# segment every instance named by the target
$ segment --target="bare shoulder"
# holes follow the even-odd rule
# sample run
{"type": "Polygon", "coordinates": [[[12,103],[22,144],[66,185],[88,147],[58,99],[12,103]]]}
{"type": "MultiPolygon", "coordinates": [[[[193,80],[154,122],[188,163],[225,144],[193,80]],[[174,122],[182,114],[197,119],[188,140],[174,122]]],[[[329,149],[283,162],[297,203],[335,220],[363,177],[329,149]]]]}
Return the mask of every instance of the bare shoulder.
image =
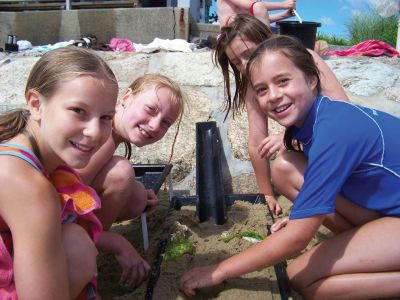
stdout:
{"type": "Polygon", "coordinates": [[[318,66],[321,62],[326,65],[322,58],[313,50],[309,49],[306,50],[312,55],[312,56],[314,60],[317,65],[318,66]]]}
{"type": "Polygon", "coordinates": [[[26,220],[32,215],[46,218],[46,216],[52,218],[54,213],[60,214],[60,203],[57,192],[49,180],[43,174],[28,163],[20,158],[9,156],[0,155],[0,180],[2,187],[0,190],[0,214],[8,225],[19,220],[26,220]]]}

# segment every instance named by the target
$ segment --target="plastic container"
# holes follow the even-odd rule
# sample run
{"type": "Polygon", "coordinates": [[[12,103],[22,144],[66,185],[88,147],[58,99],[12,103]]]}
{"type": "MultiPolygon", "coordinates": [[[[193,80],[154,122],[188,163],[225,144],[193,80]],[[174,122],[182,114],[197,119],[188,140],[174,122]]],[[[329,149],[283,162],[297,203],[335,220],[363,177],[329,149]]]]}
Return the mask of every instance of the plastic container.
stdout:
{"type": "Polygon", "coordinates": [[[135,176],[137,180],[143,183],[146,189],[152,189],[157,195],[164,181],[169,174],[171,170],[172,166],[171,164],[133,164],[132,166],[135,172],[135,176]]]}
{"type": "Polygon", "coordinates": [[[298,21],[280,21],[276,23],[279,25],[279,33],[283,35],[287,35],[296,37],[302,42],[305,47],[310,49],[314,49],[316,37],[317,27],[321,27],[321,23],[315,22],[308,22],[304,21],[301,23],[298,21]]]}

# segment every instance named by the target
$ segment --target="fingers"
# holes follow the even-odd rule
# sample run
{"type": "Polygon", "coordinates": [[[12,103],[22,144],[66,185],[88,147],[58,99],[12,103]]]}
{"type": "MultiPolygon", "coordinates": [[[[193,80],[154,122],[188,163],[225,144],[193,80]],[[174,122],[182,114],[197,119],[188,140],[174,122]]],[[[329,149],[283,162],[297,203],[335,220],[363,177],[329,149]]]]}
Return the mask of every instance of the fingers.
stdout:
{"type": "Polygon", "coordinates": [[[288,223],[289,222],[289,218],[285,217],[287,218],[284,218],[278,221],[271,226],[271,233],[274,233],[285,227],[288,223]]]}
{"type": "Polygon", "coordinates": [[[124,286],[130,287],[135,287],[140,285],[143,281],[147,280],[149,274],[150,268],[151,267],[147,264],[148,263],[144,261],[138,265],[127,268],[124,268],[120,279],[120,284],[124,286]]]}
{"type": "Polygon", "coordinates": [[[148,189],[147,192],[147,203],[145,211],[148,211],[152,209],[158,205],[159,204],[159,200],[158,198],[152,189],[148,189]]]}
{"type": "Polygon", "coordinates": [[[183,274],[183,275],[180,280],[179,287],[179,288],[187,297],[191,297],[195,295],[196,295],[196,290],[194,286],[195,281],[193,280],[192,275],[194,270],[193,269],[183,274]]]}
{"type": "Polygon", "coordinates": [[[270,211],[275,215],[279,215],[282,211],[282,210],[278,202],[275,198],[274,196],[268,195],[264,195],[266,201],[268,205],[270,211]]]}
{"type": "Polygon", "coordinates": [[[280,215],[282,213],[282,209],[277,201],[271,210],[271,212],[275,215],[280,215]]]}
{"type": "Polygon", "coordinates": [[[283,148],[285,148],[283,143],[283,139],[281,134],[276,134],[278,135],[273,135],[269,136],[262,141],[259,146],[258,151],[261,157],[273,158],[274,159],[275,158],[274,154],[281,150],[283,148]]]}

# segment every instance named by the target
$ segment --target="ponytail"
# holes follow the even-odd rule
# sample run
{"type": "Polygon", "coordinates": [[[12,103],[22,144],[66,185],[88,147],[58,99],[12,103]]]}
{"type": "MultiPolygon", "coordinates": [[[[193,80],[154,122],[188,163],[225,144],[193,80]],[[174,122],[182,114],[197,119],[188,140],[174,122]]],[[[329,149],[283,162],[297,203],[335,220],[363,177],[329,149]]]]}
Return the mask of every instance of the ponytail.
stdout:
{"type": "Polygon", "coordinates": [[[27,122],[29,118],[30,114],[29,110],[25,109],[15,109],[0,115],[0,142],[6,141],[14,137],[25,130],[27,122]]]}

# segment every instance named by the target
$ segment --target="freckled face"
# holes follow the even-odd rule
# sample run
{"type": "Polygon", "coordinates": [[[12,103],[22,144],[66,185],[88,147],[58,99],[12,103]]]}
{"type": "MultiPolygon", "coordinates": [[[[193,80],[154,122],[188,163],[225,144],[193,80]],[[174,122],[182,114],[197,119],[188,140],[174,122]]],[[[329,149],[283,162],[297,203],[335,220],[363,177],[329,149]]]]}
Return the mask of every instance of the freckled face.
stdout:
{"type": "Polygon", "coordinates": [[[129,141],[139,147],[153,143],[161,139],[166,133],[171,125],[175,122],[179,115],[179,108],[171,102],[170,90],[164,87],[157,88],[153,86],[149,87],[135,95],[132,94],[131,90],[127,91],[123,98],[124,107],[119,109],[115,119],[115,126],[119,135],[125,140],[129,141]]]}
{"type": "Polygon", "coordinates": [[[288,127],[292,125],[300,127],[303,123],[308,113],[312,106],[317,94],[316,88],[317,80],[315,77],[309,78],[288,58],[281,51],[266,51],[260,59],[258,64],[253,66],[251,72],[251,78],[258,102],[263,111],[283,126],[288,127]]]}
{"type": "Polygon", "coordinates": [[[231,63],[235,65],[243,75],[246,71],[246,67],[249,59],[251,55],[257,46],[254,42],[252,42],[247,39],[237,36],[232,41],[225,51],[231,63]]]}

